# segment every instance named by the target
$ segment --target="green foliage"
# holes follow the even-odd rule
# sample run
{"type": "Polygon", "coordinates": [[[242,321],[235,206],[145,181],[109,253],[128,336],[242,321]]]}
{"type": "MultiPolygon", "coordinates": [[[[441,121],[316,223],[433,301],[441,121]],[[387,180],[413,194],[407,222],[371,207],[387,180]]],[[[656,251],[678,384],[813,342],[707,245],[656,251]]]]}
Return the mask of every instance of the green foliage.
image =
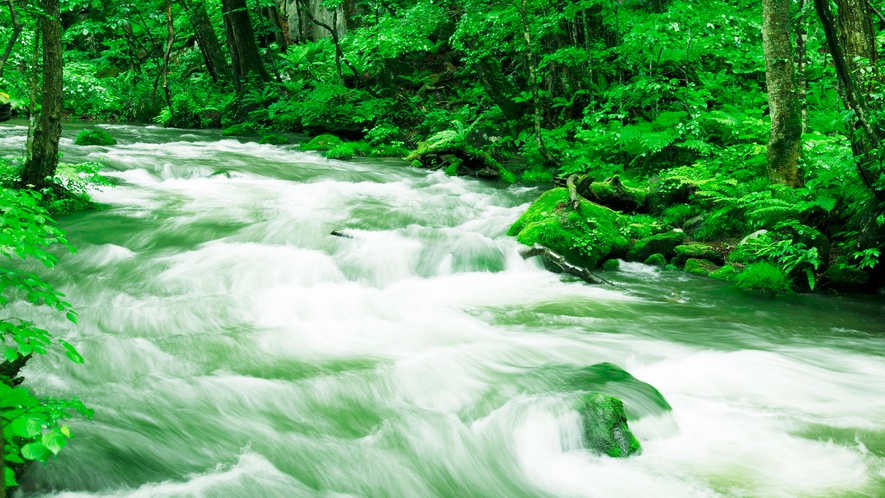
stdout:
{"type": "Polygon", "coordinates": [[[256,124],[252,123],[241,123],[230,126],[222,131],[222,136],[253,136],[258,134],[259,128],[256,124]]]}
{"type": "Polygon", "coordinates": [[[74,142],[75,144],[84,146],[89,145],[111,146],[117,144],[117,141],[109,134],[103,130],[99,129],[84,129],[79,133],[74,142]]]}
{"type": "Polygon", "coordinates": [[[339,138],[333,135],[320,135],[310,140],[308,143],[301,146],[301,150],[312,151],[325,151],[343,145],[344,142],[339,138]]]}
{"type": "Polygon", "coordinates": [[[747,240],[741,247],[745,251],[751,255],[754,259],[767,261],[777,266],[787,275],[797,272],[802,274],[811,290],[814,290],[816,281],[815,272],[824,264],[816,247],[807,247],[803,242],[796,242],[791,238],[787,238],[772,232],[767,232],[747,240]]]}
{"type": "Polygon", "coordinates": [[[785,272],[775,265],[765,262],[759,262],[751,265],[736,277],[735,281],[737,286],[743,290],[761,292],[771,294],[783,294],[791,292],[790,281],[785,272]]]}

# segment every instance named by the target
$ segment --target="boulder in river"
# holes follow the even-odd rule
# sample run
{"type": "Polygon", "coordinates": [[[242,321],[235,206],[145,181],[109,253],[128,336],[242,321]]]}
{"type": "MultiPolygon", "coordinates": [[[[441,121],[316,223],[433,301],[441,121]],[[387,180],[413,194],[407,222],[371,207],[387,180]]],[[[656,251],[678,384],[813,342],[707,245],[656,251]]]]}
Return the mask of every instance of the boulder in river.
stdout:
{"type": "Polygon", "coordinates": [[[657,253],[648,257],[644,262],[644,264],[654,266],[658,266],[662,267],[667,265],[666,257],[663,254],[657,253]]]}
{"type": "Polygon", "coordinates": [[[116,145],[117,141],[111,135],[104,131],[99,129],[84,129],[79,133],[74,142],[77,145],[85,146],[90,145],[109,146],[116,145]]]}
{"type": "Polygon", "coordinates": [[[698,243],[692,244],[680,245],[674,248],[675,255],[672,262],[676,265],[684,265],[688,259],[694,258],[697,259],[704,259],[717,265],[721,265],[725,262],[723,256],[712,247],[706,244],[698,243]]]}
{"type": "Polygon", "coordinates": [[[580,409],[583,426],[583,438],[585,446],[594,451],[616,458],[624,458],[632,455],[642,450],[639,442],[629,429],[623,403],[620,399],[600,393],[593,393],[583,397],[580,409]]]}
{"type": "Polygon", "coordinates": [[[632,261],[643,262],[650,256],[657,253],[663,254],[666,258],[673,257],[676,247],[683,244],[685,240],[685,234],[680,231],[672,231],[651,236],[637,241],[627,254],[627,260],[632,261]]]}
{"type": "Polygon", "coordinates": [[[600,262],[608,258],[622,256],[629,245],[628,240],[618,231],[623,222],[621,215],[612,210],[581,198],[577,198],[577,209],[574,209],[569,201],[569,191],[564,188],[556,188],[542,194],[510,228],[507,235],[516,236],[520,243],[527,245],[540,244],[562,255],[571,263],[589,268],[593,268],[600,262]]]}
{"type": "Polygon", "coordinates": [[[720,268],[713,263],[704,259],[690,258],[685,263],[684,269],[683,271],[687,273],[706,276],[718,270],[720,268]]]}

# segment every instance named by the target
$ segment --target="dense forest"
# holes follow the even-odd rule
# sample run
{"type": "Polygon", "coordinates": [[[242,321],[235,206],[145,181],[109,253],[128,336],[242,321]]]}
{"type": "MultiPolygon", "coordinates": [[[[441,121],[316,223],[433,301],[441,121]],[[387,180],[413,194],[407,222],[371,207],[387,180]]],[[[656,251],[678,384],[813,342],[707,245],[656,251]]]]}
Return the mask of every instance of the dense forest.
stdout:
{"type": "MultiPolygon", "coordinates": [[[[8,0],[0,14],[0,121],[17,116],[29,121],[27,157],[1,159],[4,256],[35,259],[51,268],[59,259],[46,248],[54,243],[70,246],[51,216],[89,207],[88,183],[101,180],[98,164],[59,164],[59,135],[66,119],[147,123],[168,128],[223,129],[223,136],[288,145],[291,132],[307,138],[299,146],[337,160],[371,157],[402,157],[402,168],[443,169],[447,175],[476,177],[502,185],[540,185],[548,189],[509,230],[521,243],[538,248],[562,268],[594,278],[588,270],[616,268],[621,259],[733,281],[747,291],[774,295],[798,292],[881,292],[885,279],[881,258],[885,237],[885,96],[879,51],[885,35],[885,2],[877,0],[572,0],[165,0],[102,2],[94,0],[8,0]]],[[[3,414],[7,486],[15,485],[15,470],[27,460],[47,460],[63,448],[71,430],[60,423],[71,410],[91,414],[78,400],[41,402],[15,387],[25,359],[57,342],[74,362],[83,362],[76,348],[23,319],[0,321],[6,337],[3,414]]],[[[62,295],[31,272],[3,268],[0,289],[78,319],[62,295]]],[[[76,143],[114,143],[102,131],[86,130],[76,143]]]]}

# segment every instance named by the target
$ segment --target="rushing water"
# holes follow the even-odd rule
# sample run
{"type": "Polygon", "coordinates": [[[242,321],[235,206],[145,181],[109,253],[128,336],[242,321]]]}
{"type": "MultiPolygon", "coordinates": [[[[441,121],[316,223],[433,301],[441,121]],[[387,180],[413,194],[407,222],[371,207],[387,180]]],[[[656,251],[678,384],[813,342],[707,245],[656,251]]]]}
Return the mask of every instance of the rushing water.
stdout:
{"type": "MultiPolygon", "coordinates": [[[[598,288],[544,271],[536,261],[521,261],[517,243],[504,233],[539,191],[413,170],[399,160],[334,162],[296,149],[220,139],[217,133],[105,125],[121,144],[110,148],[72,146],[77,125],[69,125],[61,144],[67,160],[102,160],[118,185],[93,194],[108,209],[63,217],[60,221],[78,250],[48,275],[81,312],[79,327],[47,315],[40,319],[78,346],[88,363],[74,366],[59,353],[33,359],[25,372],[28,387],[44,396],[79,397],[97,411],[93,421],[73,420],[76,436],[57,461],[32,467],[22,481],[27,495],[153,497],[482,497],[885,496],[885,304],[881,297],[800,296],[772,299],[747,296],[720,282],[630,263],[604,275],[618,285],[598,288]],[[643,445],[643,454],[625,460],[598,456],[581,448],[580,419],[573,406],[587,385],[581,378],[582,368],[603,362],[616,364],[661,391],[673,411],[650,410],[626,399],[632,428],[643,445]],[[329,236],[330,230],[344,230],[352,239],[329,236]]],[[[18,124],[0,126],[0,154],[20,154],[25,129],[18,124]]]]}

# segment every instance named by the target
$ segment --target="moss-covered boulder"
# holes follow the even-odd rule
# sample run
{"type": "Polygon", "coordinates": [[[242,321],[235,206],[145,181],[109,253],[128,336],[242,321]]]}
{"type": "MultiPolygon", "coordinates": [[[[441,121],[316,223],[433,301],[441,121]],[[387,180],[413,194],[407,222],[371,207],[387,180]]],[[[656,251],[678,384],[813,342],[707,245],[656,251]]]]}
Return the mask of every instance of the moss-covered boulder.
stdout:
{"type": "Polygon", "coordinates": [[[587,448],[605,455],[616,458],[625,458],[637,453],[641,450],[640,443],[629,429],[623,403],[620,399],[600,393],[594,393],[583,397],[579,411],[582,418],[584,443],[587,448]]]}
{"type": "Polygon", "coordinates": [[[582,199],[578,199],[578,210],[573,210],[570,204],[568,189],[556,188],[542,194],[514,224],[507,234],[516,237],[519,242],[526,245],[541,244],[562,255],[573,264],[592,268],[605,259],[622,256],[629,246],[629,242],[618,230],[623,221],[620,214],[610,209],[582,199]]]}
{"type": "Polygon", "coordinates": [[[680,231],[672,231],[651,236],[637,241],[627,254],[627,260],[640,262],[644,261],[650,256],[657,253],[663,254],[667,258],[674,256],[675,247],[683,244],[685,240],[685,234],[680,231]]]}
{"type": "Polygon", "coordinates": [[[515,183],[516,179],[513,173],[504,167],[488,153],[468,144],[452,132],[443,132],[432,137],[426,142],[419,142],[417,149],[411,152],[405,159],[413,164],[417,160],[423,168],[434,169],[442,169],[452,176],[472,176],[480,178],[498,178],[509,184],[515,183]]]}
{"type": "Polygon", "coordinates": [[[231,136],[253,136],[258,134],[258,130],[257,126],[253,123],[240,123],[231,126],[227,128],[222,131],[222,135],[226,137],[231,136]]]}
{"type": "Polygon", "coordinates": [[[344,142],[339,138],[333,135],[325,134],[313,138],[308,143],[301,146],[301,150],[312,151],[326,151],[343,144],[344,142]]]}
{"type": "Polygon", "coordinates": [[[713,263],[704,259],[689,258],[685,263],[683,271],[687,273],[706,276],[720,268],[713,263]]]}
{"type": "Polygon", "coordinates": [[[648,257],[644,262],[644,264],[653,266],[657,266],[664,267],[667,263],[666,257],[663,254],[657,253],[648,257]]]}
{"type": "Polygon", "coordinates": [[[674,248],[674,255],[672,263],[676,265],[684,265],[688,259],[694,258],[707,260],[717,265],[724,264],[724,257],[712,247],[706,244],[698,243],[694,244],[680,245],[674,248]]]}
{"type": "Polygon", "coordinates": [[[603,269],[608,270],[615,270],[619,269],[620,265],[620,261],[617,259],[608,259],[601,265],[603,269]]]}
{"type": "Polygon", "coordinates": [[[675,204],[687,203],[690,195],[695,187],[676,178],[668,178],[654,177],[648,180],[648,193],[646,199],[646,203],[648,211],[653,214],[662,213],[664,209],[675,204]]]}
{"type": "Polygon", "coordinates": [[[708,274],[709,277],[730,282],[736,281],[737,277],[742,270],[730,264],[726,264],[726,265],[708,274]]]}
{"type": "Polygon", "coordinates": [[[74,141],[75,145],[87,146],[91,145],[106,146],[116,145],[117,141],[109,134],[103,130],[99,129],[83,129],[78,135],[74,141]]]}
{"type": "Polygon", "coordinates": [[[828,287],[832,288],[839,291],[860,291],[869,282],[870,278],[869,273],[843,263],[837,263],[828,268],[824,274],[824,276],[828,282],[828,287]]]}
{"type": "Polygon", "coordinates": [[[282,145],[286,145],[290,143],[288,138],[275,134],[264,135],[259,141],[259,144],[282,145]]]}

